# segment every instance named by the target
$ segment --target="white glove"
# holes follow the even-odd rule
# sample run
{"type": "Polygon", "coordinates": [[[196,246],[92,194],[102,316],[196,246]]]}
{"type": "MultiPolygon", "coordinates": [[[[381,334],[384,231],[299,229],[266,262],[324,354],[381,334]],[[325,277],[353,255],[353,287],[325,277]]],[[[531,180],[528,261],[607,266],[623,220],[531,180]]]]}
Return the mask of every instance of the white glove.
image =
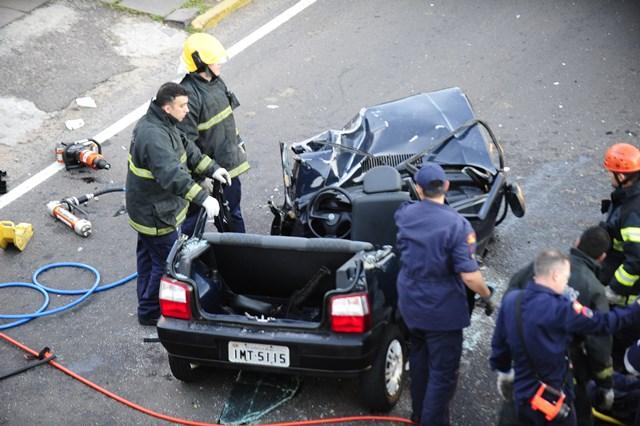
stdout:
{"type": "Polygon", "coordinates": [[[596,401],[595,401],[597,408],[605,411],[609,411],[612,407],[615,399],[615,394],[613,388],[597,388],[596,393],[596,401]]]}
{"type": "Polygon", "coordinates": [[[228,172],[225,168],[220,167],[216,170],[212,176],[213,179],[217,180],[222,183],[227,185],[231,185],[231,178],[228,172]]]}
{"type": "Polygon", "coordinates": [[[218,201],[214,198],[210,196],[208,196],[205,200],[202,205],[205,209],[207,214],[208,219],[212,219],[218,215],[219,213],[220,207],[218,201]]]}
{"type": "Polygon", "coordinates": [[[507,372],[502,372],[498,371],[497,382],[497,386],[498,392],[503,399],[507,400],[511,400],[513,391],[514,373],[515,375],[513,368],[507,372]]]}
{"type": "Polygon", "coordinates": [[[610,304],[615,305],[619,305],[624,306],[626,303],[626,297],[618,294],[613,291],[609,286],[605,286],[605,294],[610,304]]]}

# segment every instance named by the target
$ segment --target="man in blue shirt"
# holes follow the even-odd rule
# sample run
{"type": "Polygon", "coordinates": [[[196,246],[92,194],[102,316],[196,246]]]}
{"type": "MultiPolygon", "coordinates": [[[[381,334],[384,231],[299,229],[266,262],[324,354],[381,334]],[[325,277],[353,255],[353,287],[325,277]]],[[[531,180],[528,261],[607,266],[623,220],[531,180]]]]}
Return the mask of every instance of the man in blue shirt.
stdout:
{"type": "Polygon", "coordinates": [[[531,425],[555,424],[560,425],[576,425],[576,419],[572,406],[574,397],[567,353],[573,334],[610,334],[623,327],[640,323],[640,305],[635,303],[627,308],[612,311],[606,314],[595,312],[579,303],[563,297],[570,274],[570,264],[567,256],[556,250],[548,250],[540,253],[534,262],[534,278],[524,290],[515,290],[508,293],[503,299],[492,341],[491,368],[498,371],[498,386],[507,379],[512,368],[514,373],[513,395],[519,420],[524,424],[531,425]],[[552,415],[534,407],[533,400],[542,383],[563,392],[565,396],[564,404],[571,409],[564,415],[552,415]]]}
{"type": "Polygon", "coordinates": [[[445,203],[445,195],[450,185],[442,167],[434,163],[425,163],[415,176],[420,202],[406,202],[395,212],[395,219],[398,229],[397,246],[401,259],[401,267],[397,281],[399,310],[411,334],[410,367],[413,420],[422,425],[449,425],[449,406],[455,392],[462,349],[462,330],[470,324],[470,319],[465,286],[478,293],[490,307],[491,292],[484,282],[475,259],[476,235],[468,221],[445,203]]]}

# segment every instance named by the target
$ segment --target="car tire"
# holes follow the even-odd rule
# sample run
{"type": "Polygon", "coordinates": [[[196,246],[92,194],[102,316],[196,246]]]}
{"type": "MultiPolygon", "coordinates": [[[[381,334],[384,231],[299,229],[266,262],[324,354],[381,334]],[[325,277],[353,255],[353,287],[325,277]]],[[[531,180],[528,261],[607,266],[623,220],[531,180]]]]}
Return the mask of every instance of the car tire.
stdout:
{"type": "Polygon", "coordinates": [[[188,360],[168,355],[170,369],[174,377],[181,381],[186,382],[192,382],[196,380],[198,376],[196,372],[197,368],[195,368],[188,360]]]}
{"type": "Polygon", "coordinates": [[[379,349],[376,353],[372,368],[362,375],[360,383],[362,399],[363,404],[372,411],[388,412],[393,408],[400,398],[405,381],[406,348],[402,334],[398,326],[394,324],[388,326],[383,336],[379,349]]]}

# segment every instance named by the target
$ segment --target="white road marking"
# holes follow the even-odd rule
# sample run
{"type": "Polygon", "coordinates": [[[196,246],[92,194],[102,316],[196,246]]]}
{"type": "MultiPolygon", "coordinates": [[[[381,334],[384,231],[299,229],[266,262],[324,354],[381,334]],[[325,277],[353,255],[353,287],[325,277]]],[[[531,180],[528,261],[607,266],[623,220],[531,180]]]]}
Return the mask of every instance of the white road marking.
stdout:
{"type": "MultiPolygon", "coordinates": [[[[267,35],[316,2],[318,0],[301,0],[293,6],[274,18],[226,50],[230,58],[237,55],[267,35]]],[[[14,201],[51,177],[64,168],[62,164],[54,162],[47,167],[20,184],[15,188],[0,197],[0,210],[14,201]]],[[[97,141],[101,143],[114,136],[142,117],[148,108],[149,102],[145,102],[122,118],[93,137],[97,141]]]]}

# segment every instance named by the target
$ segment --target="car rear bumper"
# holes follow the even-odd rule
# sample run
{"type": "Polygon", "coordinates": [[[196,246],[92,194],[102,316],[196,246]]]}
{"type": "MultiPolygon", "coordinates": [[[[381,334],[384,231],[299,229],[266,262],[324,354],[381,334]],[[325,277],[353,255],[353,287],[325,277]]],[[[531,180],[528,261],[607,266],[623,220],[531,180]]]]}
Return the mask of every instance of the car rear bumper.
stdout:
{"type": "Polygon", "coordinates": [[[231,368],[301,374],[340,376],[348,377],[355,376],[370,369],[375,355],[376,344],[381,336],[382,326],[363,334],[340,334],[322,331],[272,329],[252,329],[238,325],[217,323],[213,324],[194,321],[187,321],[162,317],[158,324],[158,334],[160,341],[170,355],[186,359],[197,364],[231,368]],[[228,350],[229,341],[269,345],[286,346],[289,350],[289,367],[278,367],[230,362],[228,350]]]}

